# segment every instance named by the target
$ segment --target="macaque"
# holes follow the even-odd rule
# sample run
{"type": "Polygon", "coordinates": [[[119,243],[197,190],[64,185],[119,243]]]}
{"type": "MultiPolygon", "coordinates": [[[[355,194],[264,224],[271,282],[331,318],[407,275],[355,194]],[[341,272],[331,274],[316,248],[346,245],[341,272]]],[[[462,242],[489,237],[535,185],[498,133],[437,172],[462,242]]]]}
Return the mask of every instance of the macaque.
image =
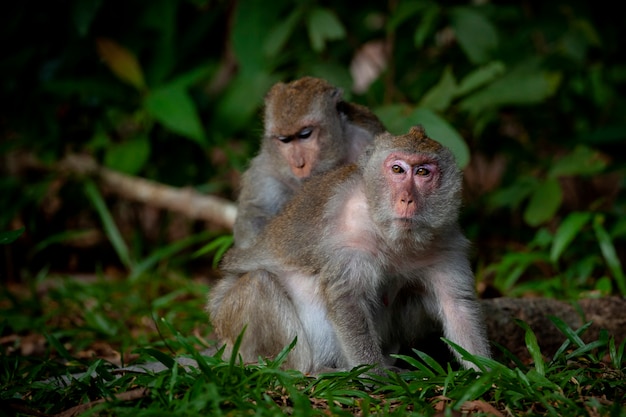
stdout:
{"type": "MultiPolygon", "coordinates": [[[[474,279],[467,256],[468,242],[457,225],[461,201],[462,175],[450,150],[428,137],[420,125],[397,137],[387,133],[378,136],[356,164],[348,164],[309,179],[279,214],[273,218],[251,248],[230,248],[221,263],[222,278],[211,291],[207,308],[218,337],[230,353],[236,339],[245,328],[239,353],[245,362],[255,361],[260,357],[273,357],[297,337],[297,342],[283,366],[307,373],[317,373],[326,369],[349,369],[362,364],[375,365],[377,373],[393,367],[392,353],[419,347],[419,339],[431,331],[430,323],[438,323],[445,337],[473,354],[489,356],[489,347],[474,286],[474,279]]],[[[474,367],[453,352],[464,367],[474,367]]]]}
{"type": "Polygon", "coordinates": [[[289,83],[277,83],[268,92],[265,99],[264,132],[260,151],[243,175],[241,188],[238,200],[238,213],[234,227],[235,246],[248,247],[271,218],[275,216],[300,187],[303,180],[313,175],[326,171],[339,165],[355,162],[363,150],[373,139],[375,135],[386,131],[377,117],[365,107],[344,101],[341,90],[318,78],[305,77],[289,83]]]}

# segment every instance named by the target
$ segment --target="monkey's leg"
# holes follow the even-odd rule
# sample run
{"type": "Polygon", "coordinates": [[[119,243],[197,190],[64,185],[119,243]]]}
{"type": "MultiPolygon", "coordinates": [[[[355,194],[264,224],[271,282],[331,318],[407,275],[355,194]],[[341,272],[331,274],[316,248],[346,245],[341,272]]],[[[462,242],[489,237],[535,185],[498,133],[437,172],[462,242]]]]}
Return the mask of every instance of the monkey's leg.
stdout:
{"type": "Polygon", "coordinates": [[[312,353],[307,338],[292,302],[274,276],[266,271],[256,270],[239,277],[227,277],[218,283],[212,290],[209,303],[209,310],[215,331],[221,342],[226,344],[226,354],[230,355],[236,340],[245,327],[243,339],[238,353],[244,362],[256,362],[259,357],[273,358],[297,336],[297,344],[289,354],[283,367],[308,372],[312,370],[312,353]]]}

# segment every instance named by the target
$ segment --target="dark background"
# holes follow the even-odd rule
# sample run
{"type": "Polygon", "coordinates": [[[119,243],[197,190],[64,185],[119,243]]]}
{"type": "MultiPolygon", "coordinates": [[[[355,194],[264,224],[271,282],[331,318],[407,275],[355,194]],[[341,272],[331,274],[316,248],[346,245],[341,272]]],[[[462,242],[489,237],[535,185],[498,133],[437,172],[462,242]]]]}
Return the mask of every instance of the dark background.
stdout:
{"type": "MultiPolygon", "coordinates": [[[[21,238],[1,247],[0,282],[21,282],[44,270],[73,274],[99,272],[126,274],[131,268],[121,259],[87,189],[88,178],[58,170],[59,162],[69,154],[87,154],[111,169],[178,187],[192,187],[201,192],[236,199],[239,174],[260,144],[262,97],[273,83],[306,75],[319,76],[343,88],[347,99],[371,107],[393,133],[404,133],[410,125],[423,122],[431,136],[451,146],[465,169],[465,191],[462,227],[474,244],[472,259],[482,297],[539,294],[562,298],[626,293],[623,270],[626,242],[624,183],[626,124],[626,57],[623,15],[606,3],[586,1],[363,1],[358,3],[314,1],[152,1],[79,0],[51,2],[14,2],[3,7],[0,19],[0,97],[0,232],[25,228],[21,238]],[[364,88],[354,90],[368,64],[380,69],[364,88]],[[371,54],[362,61],[364,46],[371,54]]],[[[121,199],[105,188],[99,189],[133,259],[146,259],[173,242],[207,233],[196,245],[209,242],[230,231],[153,207],[121,199]]],[[[160,264],[189,273],[212,270],[212,251],[203,257],[189,257],[192,246],[157,257],[160,264]]]]}

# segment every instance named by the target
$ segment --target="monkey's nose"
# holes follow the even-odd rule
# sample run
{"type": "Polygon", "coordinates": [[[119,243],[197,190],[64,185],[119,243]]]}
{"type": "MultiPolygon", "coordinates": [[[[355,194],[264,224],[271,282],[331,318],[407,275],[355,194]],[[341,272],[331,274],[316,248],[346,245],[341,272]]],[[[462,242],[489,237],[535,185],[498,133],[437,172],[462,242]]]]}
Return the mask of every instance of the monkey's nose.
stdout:
{"type": "Polygon", "coordinates": [[[295,176],[299,178],[305,178],[311,175],[311,166],[306,164],[307,163],[303,163],[303,164],[292,167],[292,171],[295,176]]]}

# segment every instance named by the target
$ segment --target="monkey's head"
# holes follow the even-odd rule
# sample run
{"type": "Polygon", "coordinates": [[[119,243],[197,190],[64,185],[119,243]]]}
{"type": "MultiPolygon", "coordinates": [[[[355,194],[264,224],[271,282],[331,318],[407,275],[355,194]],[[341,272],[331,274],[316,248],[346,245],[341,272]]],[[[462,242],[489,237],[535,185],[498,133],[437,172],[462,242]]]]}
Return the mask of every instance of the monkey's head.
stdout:
{"type": "Polygon", "coordinates": [[[421,242],[429,240],[441,230],[457,223],[461,200],[462,175],[450,150],[426,135],[422,126],[411,127],[406,135],[394,136],[388,133],[377,136],[373,145],[361,160],[365,184],[365,190],[374,220],[390,239],[412,239],[421,242]]]}
{"type": "Polygon", "coordinates": [[[322,79],[311,77],[304,77],[289,83],[276,83],[266,95],[264,120],[265,124],[264,145],[268,148],[270,155],[276,159],[277,166],[285,166],[281,159],[287,161],[292,174],[299,179],[305,178],[317,171],[323,171],[343,158],[347,151],[347,146],[343,137],[341,121],[336,106],[342,99],[343,91],[322,79]]]}

